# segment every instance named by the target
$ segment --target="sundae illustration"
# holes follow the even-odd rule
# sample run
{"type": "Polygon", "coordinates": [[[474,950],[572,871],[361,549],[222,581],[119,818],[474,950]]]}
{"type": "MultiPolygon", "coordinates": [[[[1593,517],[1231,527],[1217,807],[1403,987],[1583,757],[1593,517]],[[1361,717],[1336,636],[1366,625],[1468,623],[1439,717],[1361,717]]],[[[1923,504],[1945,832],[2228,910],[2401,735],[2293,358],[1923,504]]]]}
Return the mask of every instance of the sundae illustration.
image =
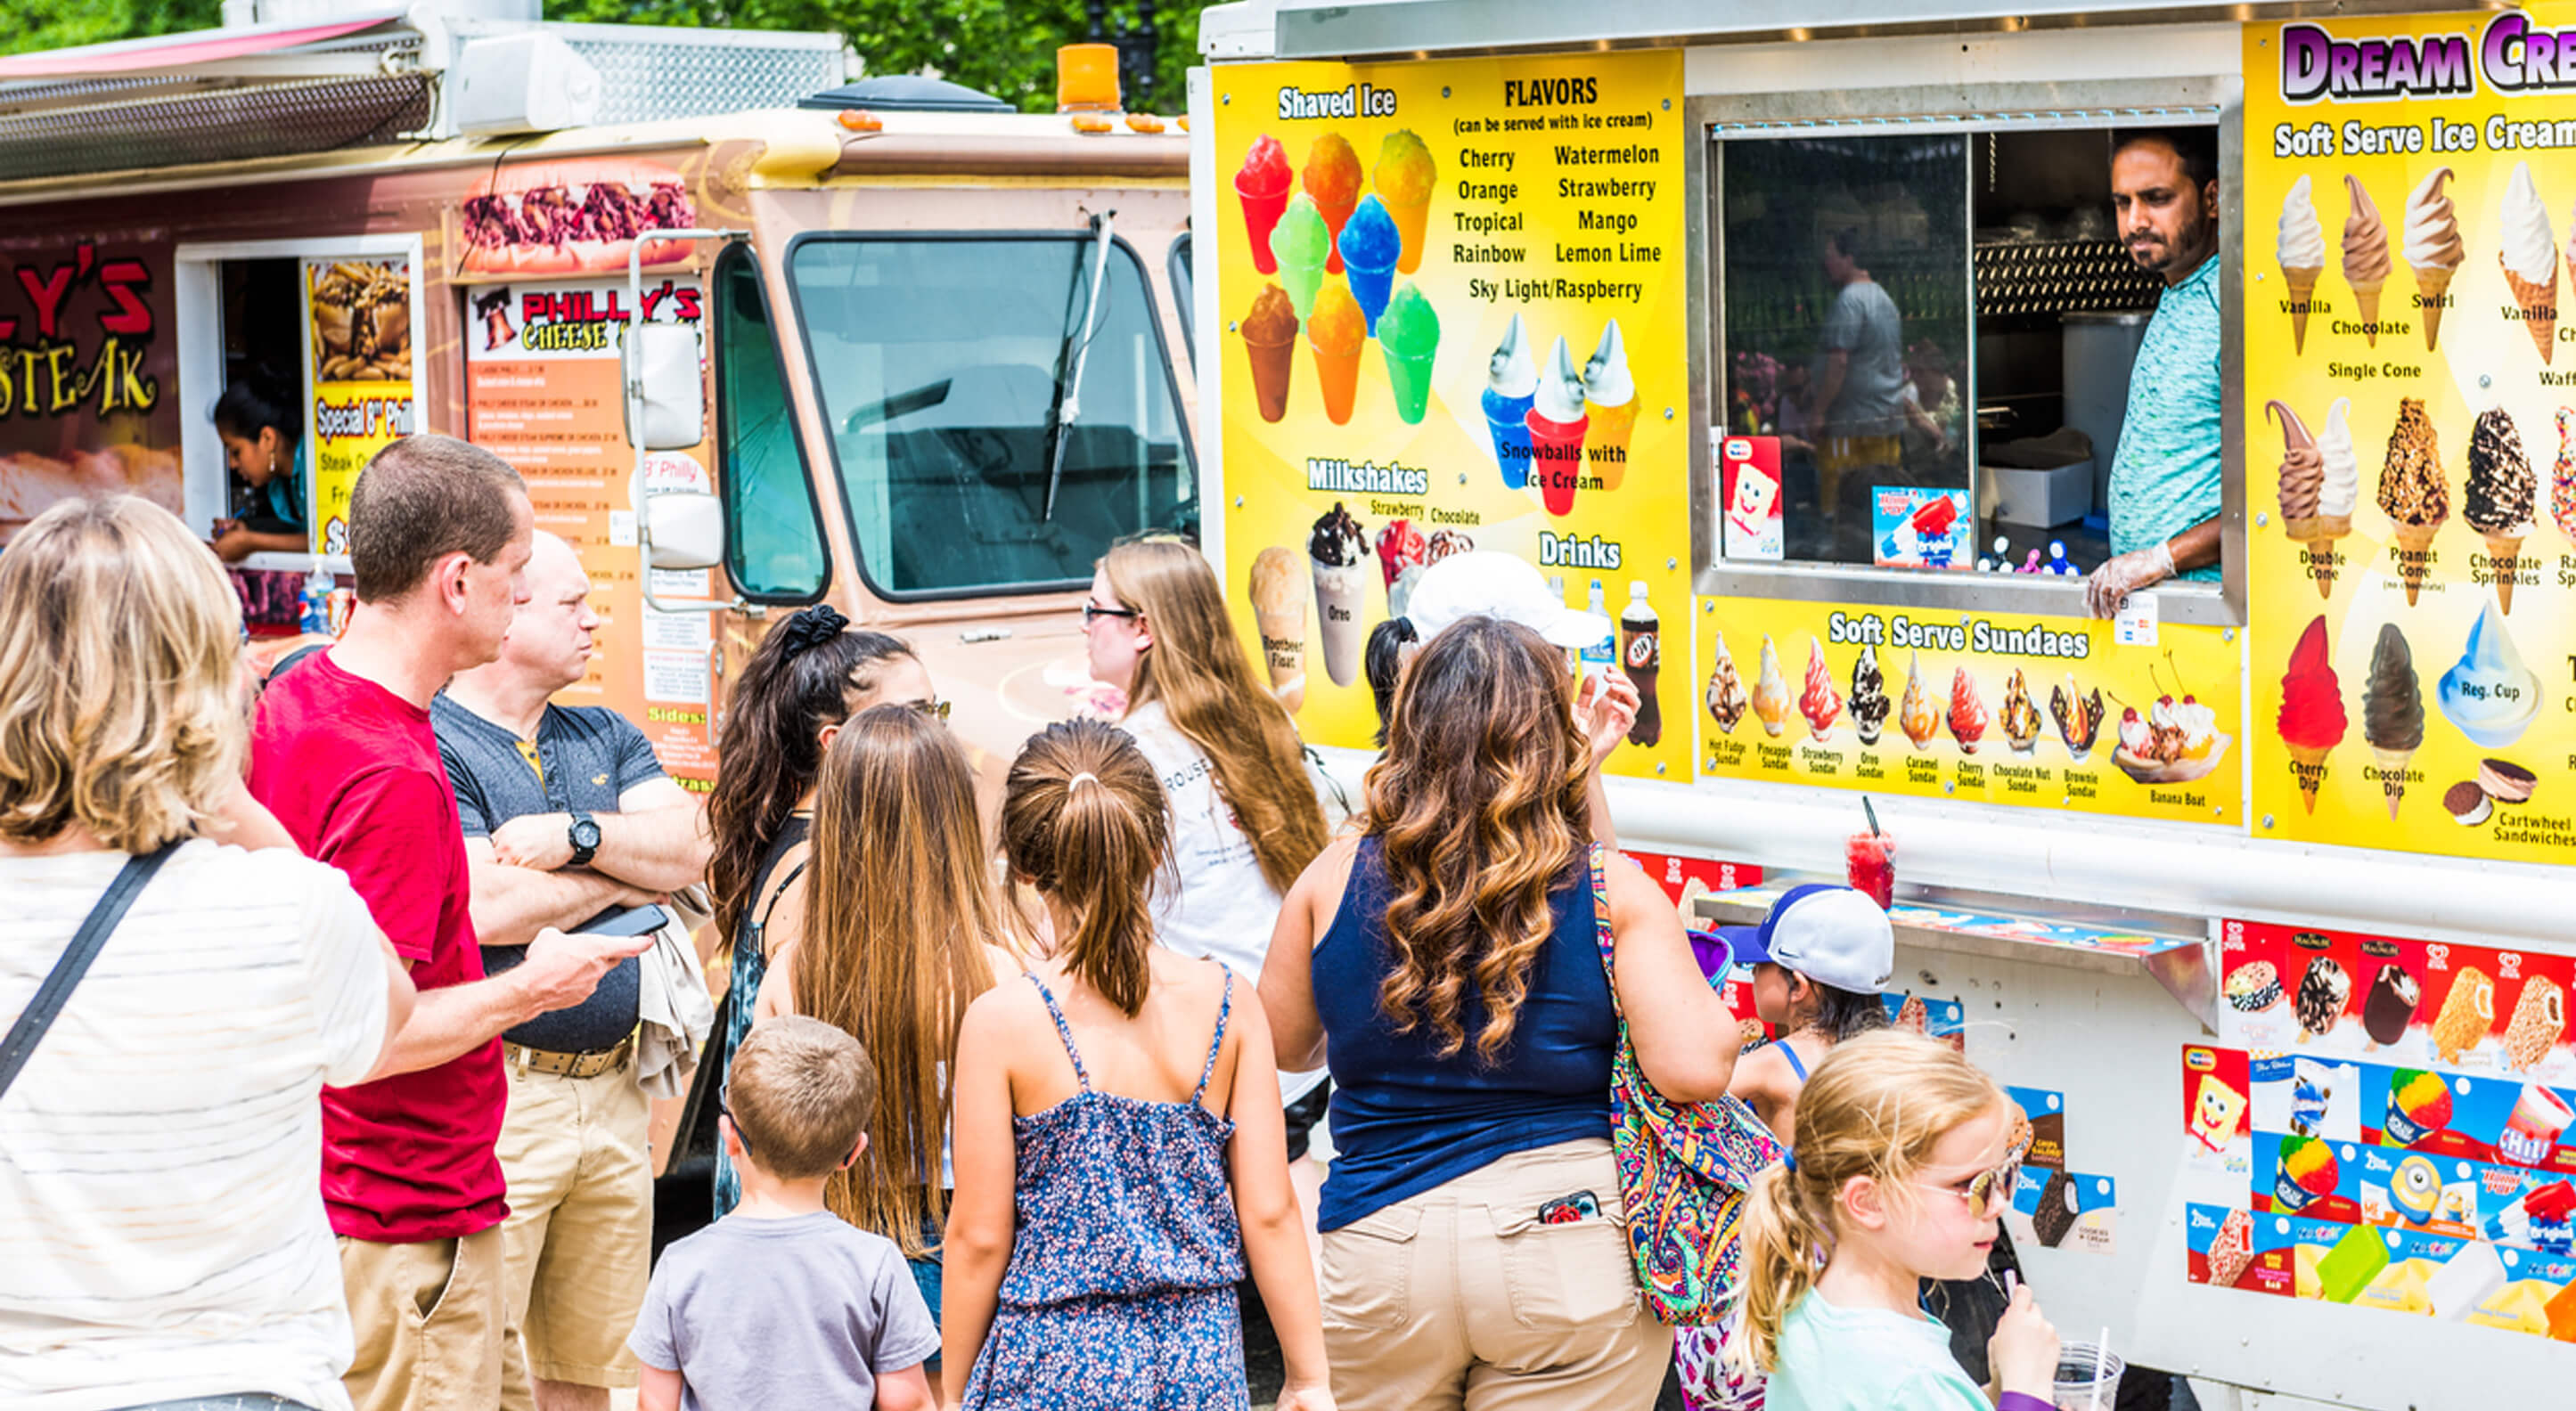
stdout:
{"type": "Polygon", "coordinates": [[[2377,503],[2395,527],[2400,571],[2409,606],[2415,606],[2430,564],[2430,544],[2449,515],[2448,487],[2441,467],[2434,429],[2419,398],[2404,398],[2389,442],[2377,492],[2377,503]]]}
{"type": "Polygon", "coordinates": [[[1326,669],[1335,684],[1347,686],[1357,678],[1364,636],[1361,624],[1366,595],[1365,569],[1370,553],[1368,535],[1339,501],[1331,511],[1317,520],[1310,535],[1309,552],[1317,609],[1318,626],[1326,669]]]}
{"type": "Polygon", "coordinates": [[[1553,345],[1544,371],[1538,380],[1533,407],[1525,416],[1531,447],[1531,471],[1538,477],[1548,513],[1559,518],[1571,513],[1575,494],[1586,472],[1582,449],[1588,428],[1583,381],[1575,370],[1566,340],[1560,336],[1553,345]]]}
{"type": "Polygon", "coordinates": [[[2233,738],[2219,730],[2215,712],[2187,692],[2178,704],[2170,693],[2164,693],[2143,713],[2124,705],[2112,761],[2138,784],[2165,784],[2195,781],[2214,771],[2233,738]]]}
{"type": "Polygon", "coordinates": [[[2342,231],[2342,266],[2345,279],[2356,295],[2358,316],[2367,345],[2375,347],[2383,287],[2392,269],[2387,232],[2381,216],[2359,179],[2345,175],[2350,212],[2342,231]]]}
{"type": "Polygon", "coordinates": [[[1638,402],[1618,322],[1614,317],[1606,322],[1599,344],[1582,372],[1585,391],[1584,414],[1589,423],[1587,462],[1605,490],[1615,490],[1623,483],[1630,437],[1638,411],[1638,402]]]}
{"type": "Polygon", "coordinates": [[[2437,698],[2442,714],[2475,743],[2494,749],[2512,745],[2529,728],[2539,711],[2539,681],[2514,646],[2495,601],[2483,604],[2458,661],[2438,681],[2437,698]]]}
{"type": "Polygon", "coordinates": [[[1821,642],[1811,636],[1811,650],[1804,677],[1804,687],[1799,700],[1799,710],[1808,722],[1812,737],[1820,742],[1827,740],[1843,709],[1843,697],[1836,691],[1832,673],[1824,658],[1821,642]]]}
{"type": "Polygon", "coordinates": [[[2420,689],[2407,640],[2394,623],[2383,624],[2376,640],[2363,697],[2364,739],[2374,753],[2390,818],[2395,819],[2406,788],[2406,766],[2423,742],[2424,719],[2420,689]]]}
{"type": "Polygon", "coordinates": [[[2453,175],[2451,167],[2441,167],[2430,174],[2411,191],[2404,213],[2404,255],[2415,277],[2427,351],[2436,350],[2449,286],[2465,259],[2454,204],[2442,188],[2453,175]]]}
{"type": "Polygon", "coordinates": [[[2322,225],[2314,207],[2311,179],[2302,174],[2287,193],[2278,224],[2276,255],[2284,277],[2293,325],[2294,353],[2302,352],[2314,293],[2325,267],[2326,251],[2322,225]]]}
{"type": "Polygon", "coordinates": [[[2105,710],[2101,691],[2097,688],[2088,694],[2082,693],[2070,672],[2064,683],[2052,689],[2051,716],[2072,759],[2079,763],[2087,759],[2105,717],[2105,710]]]}
{"type": "Polygon", "coordinates": [[[1940,727],[1941,715],[1939,709],[1925,691],[1919,672],[1919,655],[1910,652],[1907,683],[1901,698],[1898,715],[1900,729],[1918,749],[1927,747],[1940,727]]]}
{"type": "Polygon", "coordinates": [[[1531,459],[1530,437],[1526,419],[1533,406],[1538,383],[1538,370],[1529,349],[1523,317],[1516,311],[1490,359],[1488,386],[1481,399],[1504,486],[1518,490],[1526,485],[1531,459]]]}
{"type": "Polygon", "coordinates": [[[1433,365],[1440,336],[1439,319],[1430,302],[1410,281],[1396,292],[1374,327],[1387,368],[1390,387],[1400,420],[1408,425],[1419,425],[1426,415],[1433,365]]]}
{"type": "Polygon", "coordinates": [[[1708,710],[1722,732],[1730,734],[1745,713],[1749,703],[1738,672],[1722,636],[1712,633],[1715,638],[1714,662],[1705,697],[1708,710]]]}
{"type": "Polygon", "coordinates": [[[1375,337],[1379,318],[1386,308],[1400,251],[1400,241],[1394,221],[1376,194],[1363,197],[1337,234],[1335,252],[1341,259],[1349,291],[1364,313],[1368,335],[1375,337]]]}
{"type": "Polygon", "coordinates": [[[1989,714],[1971,677],[1963,667],[1955,670],[1950,692],[1947,722],[1952,735],[1964,754],[1975,754],[1990,722],[1989,714]]]}
{"type": "Polygon", "coordinates": [[[2523,566],[2518,549],[2533,530],[2537,483],[2516,424],[2501,407],[2492,407],[2479,415],[2472,431],[2461,517],[2483,537],[2494,577],[2496,595],[2503,612],[2510,614],[2517,573],[2523,566]]]}
{"type": "Polygon", "coordinates": [[[1307,567],[1291,549],[1272,547],[1263,549],[1252,564],[1249,589],[1272,693],[1292,715],[1301,709],[1305,693],[1305,635],[1308,594],[1307,567]]]}
{"type": "Polygon", "coordinates": [[[1305,333],[1316,364],[1319,388],[1328,420],[1335,425],[1348,425],[1353,414],[1360,357],[1368,335],[1364,313],[1342,283],[1336,282],[1324,285],[1315,300],[1312,315],[1306,321],[1305,333]]]}
{"type": "Polygon", "coordinates": [[[2340,684],[2330,662],[2330,649],[2323,615],[2313,618],[2294,647],[2283,681],[2282,701],[2277,719],[2278,733],[2289,752],[2307,813],[2313,814],[2317,796],[2325,776],[2325,759],[2346,735],[2348,720],[2343,706],[2340,684]]]}
{"type": "Polygon", "coordinates": [[[2324,437],[2314,437],[2292,409],[2278,399],[2267,403],[2267,415],[2280,422],[2285,448],[2279,474],[2278,493],[2285,536],[2306,548],[2309,569],[2322,597],[2330,598],[2335,574],[2333,544],[2351,531],[2351,516],[2358,489],[2358,470],[2346,419],[2350,399],[2338,398],[2330,407],[2324,437]]]}
{"type": "Polygon", "coordinates": [[[1266,133],[1255,140],[1234,180],[1243,213],[1255,270],[1265,276],[1277,273],[1277,263],[1269,240],[1293,192],[1294,176],[1281,143],[1266,133]]]}
{"type": "Polygon", "coordinates": [[[1884,680],[1872,645],[1863,644],[1852,674],[1848,710],[1862,745],[1875,745],[1880,738],[1891,704],[1884,690],[1884,680]]]}
{"type": "Polygon", "coordinates": [[[1774,641],[1766,634],[1760,656],[1760,675],[1751,694],[1751,706],[1767,734],[1776,738],[1783,733],[1791,702],[1789,690],[1781,671],[1774,641]]]}
{"type": "MultiPolygon", "coordinates": [[[[1348,141],[1337,133],[1328,132],[1318,137],[1310,149],[1301,179],[1304,194],[1312,200],[1328,231],[1328,251],[1359,202],[1362,173],[1357,156],[1348,141]]],[[[1329,253],[1325,270],[1331,273],[1343,273],[1344,265],[1338,250],[1329,253]]]]}
{"type": "Polygon", "coordinates": [[[1396,267],[1398,273],[1411,274],[1417,272],[1424,249],[1428,207],[1436,184],[1436,168],[1432,156],[1420,138],[1409,129],[1390,133],[1383,141],[1372,175],[1373,186],[1398,230],[1401,245],[1396,267]]]}
{"type": "Polygon", "coordinates": [[[2557,314],[2556,293],[2559,254],[2547,215],[2527,162],[2519,162],[2509,178],[2501,210],[2502,243],[2497,255],[2526,329],[2545,365],[2552,361],[2557,314]]]}
{"type": "Polygon", "coordinates": [[[2025,755],[2033,754],[2042,723],[2038,710],[2029,693],[2023,672],[2016,666],[2008,675],[2000,720],[2010,751],[2025,755]]]}
{"type": "Polygon", "coordinates": [[[1300,322],[1289,296],[1275,284],[1265,284],[1238,328],[1246,348],[1259,413],[1264,421],[1275,423],[1284,418],[1293,378],[1295,344],[1300,322]]]}
{"type": "Polygon", "coordinates": [[[1291,199],[1271,231],[1268,242],[1279,281],[1291,301],[1294,314],[1301,323],[1311,316],[1332,248],[1333,236],[1312,198],[1301,192],[1291,199]]]}

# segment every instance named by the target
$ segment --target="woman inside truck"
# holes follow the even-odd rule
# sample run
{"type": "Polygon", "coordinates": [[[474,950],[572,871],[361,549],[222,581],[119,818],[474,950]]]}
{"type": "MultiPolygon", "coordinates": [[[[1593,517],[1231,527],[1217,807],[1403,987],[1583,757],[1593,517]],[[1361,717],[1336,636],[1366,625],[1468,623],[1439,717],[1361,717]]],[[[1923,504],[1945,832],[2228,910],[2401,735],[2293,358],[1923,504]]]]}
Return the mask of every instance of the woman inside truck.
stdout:
{"type": "Polygon", "coordinates": [[[305,523],[302,419],[296,395],[269,379],[256,375],[237,379],[228,385],[214,407],[212,418],[223,446],[231,483],[232,516],[215,521],[213,548],[228,565],[258,552],[303,553],[309,542],[305,523]]]}

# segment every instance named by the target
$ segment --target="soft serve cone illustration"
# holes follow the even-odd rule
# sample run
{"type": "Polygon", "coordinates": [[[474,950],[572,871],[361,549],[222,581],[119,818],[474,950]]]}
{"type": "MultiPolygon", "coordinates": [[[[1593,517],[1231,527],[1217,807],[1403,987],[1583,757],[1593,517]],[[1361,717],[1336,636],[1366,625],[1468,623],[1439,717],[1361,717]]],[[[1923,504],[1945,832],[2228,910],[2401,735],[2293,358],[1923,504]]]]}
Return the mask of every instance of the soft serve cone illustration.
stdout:
{"type": "Polygon", "coordinates": [[[2369,346],[2375,347],[2383,288],[2392,268],[2385,225],[2377,208],[2357,178],[2345,176],[2350,211],[2342,233],[2342,260],[2344,276],[2357,298],[2357,316],[2369,346]]]}
{"type": "Polygon", "coordinates": [[[2331,665],[2325,618],[2321,615],[2311,621],[2293,650],[2283,680],[2282,700],[2277,719],[2278,733],[2289,752],[2307,813],[2314,814],[2317,795],[2325,777],[2325,760],[2347,733],[2348,723],[2337,677],[2331,665]]]}
{"type": "Polygon", "coordinates": [[[1597,475],[1603,490],[1615,490],[1623,483],[1629,442],[1638,411],[1638,402],[1618,322],[1615,318],[1607,321],[1599,343],[1584,370],[1585,412],[1589,422],[1586,457],[1587,470],[1597,475]]]}
{"type": "Polygon", "coordinates": [[[2333,553],[2333,542],[2350,532],[2352,504],[2357,495],[2357,465],[2345,419],[2349,399],[2338,399],[2331,408],[2325,438],[2313,436],[2292,408],[2277,399],[2267,404],[2266,415],[2279,423],[2285,443],[2277,488],[2285,536],[2302,548],[2310,574],[2317,584],[2320,596],[2330,598],[2336,572],[2333,553]],[[2330,492],[2339,496],[2340,513],[2329,515],[2324,511],[2330,492]],[[2329,447],[2339,453],[2330,465],[2329,447]]]}
{"type": "Polygon", "coordinates": [[[1489,383],[1481,398],[1502,481],[1507,488],[1520,489],[1526,486],[1531,460],[1531,445],[1527,417],[1533,407],[1539,374],[1529,347],[1523,317],[1515,312],[1502,339],[1489,358],[1489,383]]]}
{"type": "Polygon", "coordinates": [[[2389,518],[2396,533],[2399,567],[2410,608],[2416,604],[2430,564],[2430,544],[2449,515],[2447,484],[2441,468],[2434,430],[2421,399],[2404,398],[2389,442],[2378,486],[2377,504],[2389,518]]]}
{"type": "Polygon", "coordinates": [[[2472,433],[2462,516],[2485,540],[2497,599],[2504,613],[2510,614],[2517,573],[2521,568],[2520,544],[2533,531],[2537,483],[2516,425],[2502,407],[2493,407],[2480,414],[2472,433]]]}
{"type": "Polygon", "coordinates": [[[2502,204],[2502,242],[2498,258],[2529,334],[2545,365],[2552,361],[2557,310],[2556,305],[2558,250],[2527,162],[2517,164],[2509,180],[2502,204]]]}
{"type": "Polygon", "coordinates": [[[2363,727],[2366,742],[2372,750],[2390,818],[2395,819],[2407,786],[2406,767],[2423,740],[2424,720],[2420,688],[2408,641],[2393,622],[2381,626],[2374,648],[2364,693],[2363,727]]]}
{"type": "Polygon", "coordinates": [[[2419,313],[2422,317],[2427,351],[2436,349],[2450,285],[2464,259],[2454,205],[2442,187],[2454,175],[2451,169],[2443,166],[2424,179],[2410,194],[2404,214],[2404,254],[2417,283],[2419,313]]]}
{"type": "Polygon", "coordinates": [[[2437,695],[2442,714],[2474,743],[2491,749],[2509,747],[2525,733],[2539,712],[2540,681],[2523,660],[2507,632],[2503,616],[2494,602],[2484,603],[2458,660],[2440,679],[2437,695]]]}
{"type": "Polygon", "coordinates": [[[2326,251],[2322,227],[2313,204],[2311,178],[2301,174],[2287,194],[2279,220],[2276,253],[2284,277],[2294,336],[2294,352],[2302,352],[2314,293],[2325,267],[2326,251]]]}

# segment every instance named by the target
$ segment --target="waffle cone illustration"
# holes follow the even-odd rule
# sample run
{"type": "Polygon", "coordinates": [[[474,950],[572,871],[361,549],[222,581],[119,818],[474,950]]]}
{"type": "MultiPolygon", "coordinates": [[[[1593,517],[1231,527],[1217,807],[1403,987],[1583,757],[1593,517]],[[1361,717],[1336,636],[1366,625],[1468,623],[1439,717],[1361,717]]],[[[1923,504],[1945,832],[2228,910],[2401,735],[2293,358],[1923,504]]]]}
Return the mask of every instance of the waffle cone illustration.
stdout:
{"type": "Polygon", "coordinates": [[[2308,325],[2314,291],[2324,271],[2321,266],[2284,268],[2283,272],[2291,305],[2294,341],[2294,354],[2303,352],[2305,333],[2308,325]]]}
{"type": "Polygon", "coordinates": [[[2313,815],[2324,775],[2323,765],[2333,746],[2291,746],[2289,750],[2306,812],[2313,815]]]}
{"type": "Polygon", "coordinates": [[[2431,1038],[2444,1064],[2455,1064],[2486,1035],[2494,1020],[2494,985],[2487,975],[2476,966],[2465,966],[2458,972],[2437,1018],[2431,1027],[2431,1038]]]}
{"type": "Polygon", "coordinates": [[[2432,352],[2437,346],[2445,305],[2444,300],[2449,286],[2456,273],[2455,269],[2418,266],[2415,270],[2427,350],[2432,352]]]}
{"type": "Polygon", "coordinates": [[[2416,605],[2428,570],[2428,550],[2442,525],[2434,523],[2421,525],[2399,524],[2396,528],[2396,540],[2400,553],[2400,573],[2409,607],[2416,605]]]}
{"type": "Polygon", "coordinates": [[[2521,310],[2525,327],[2545,365],[2552,363],[2556,315],[2556,270],[2552,268],[2548,282],[2536,282],[2525,279],[2507,265],[2504,272],[2517,304],[2521,310]]]}
{"type": "Polygon", "coordinates": [[[2519,557],[2518,551],[2525,535],[2500,533],[2484,535],[2491,565],[2494,571],[2494,586],[2500,608],[2508,615],[2511,610],[2519,557]]]}

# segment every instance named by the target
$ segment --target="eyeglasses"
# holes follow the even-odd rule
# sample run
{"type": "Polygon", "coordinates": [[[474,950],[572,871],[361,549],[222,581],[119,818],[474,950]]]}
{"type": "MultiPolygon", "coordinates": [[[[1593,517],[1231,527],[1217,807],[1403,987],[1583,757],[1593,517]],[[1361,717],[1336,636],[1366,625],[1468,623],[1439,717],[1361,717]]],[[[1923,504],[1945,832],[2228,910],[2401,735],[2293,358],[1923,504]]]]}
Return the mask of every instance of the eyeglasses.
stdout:
{"type": "Polygon", "coordinates": [[[950,719],[951,703],[945,700],[931,699],[905,702],[903,704],[925,716],[944,723],[950,719]]]}
{"type": "Polygon", "coordinates": [[[1924,1189],[1943,1191],[1961,1198],[1968,1203],[1971,1214],[1979,1218],[2000,1214],[2012,1201],[2018,1182],[2021,1160],[2017,1155],[1999,1167],[1978,1173],[1969,1179],[1964,1187],[1952,1184],[1912,1183],[1924,1189]]]}
{"type": "Polygon", "coordinates": [[[1107,607],[1086,601],[1082,608],[1083,623],[1087,629],[1097,618],[1108,617],[1127,619],[1141,619],[1144,615],[1141,610],[1107,607]]]}
{"type": "Polygon", "coordinates": [[[752,1150],[747,1137],[743,1132],[738,1121],[731,1112],[729,1100],[730,1074],[727,1074],[727,1080],[720,1088],[718,1098],[720,1114],[733,1126],[736,1140],[741,1146],[746,1156],[752,1155],[752,1150]]]}

